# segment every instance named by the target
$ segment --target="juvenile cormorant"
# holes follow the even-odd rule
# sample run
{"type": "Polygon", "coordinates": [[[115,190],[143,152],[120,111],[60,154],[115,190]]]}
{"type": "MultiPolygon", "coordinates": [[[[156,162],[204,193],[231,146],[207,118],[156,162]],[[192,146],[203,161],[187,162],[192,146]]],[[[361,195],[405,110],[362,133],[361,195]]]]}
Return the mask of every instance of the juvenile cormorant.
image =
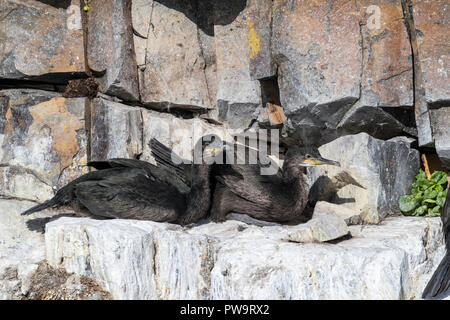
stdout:
{"type": "Polygon", "coordinates": [[[287,222],[297,218],[301,215],[308,201],[308,189],[304,177],[304,167],[327,164],[332,165],[339,165],[338,162],[326,159],[320,156],[317,148],[311,147],[292,146],[287,151],[281,172],[279,171],[274,175],[261,175],[261,164],[238,165],[238,164],[215,166],[213,174],[218,182],[215,188],[210,218],[214,221],[225,221],[228,214],[235,213],[246,214],[256,219],[274,222],[287,222]]]}
{"type": "MultiPolygon", "coordinates": [[[[447,193],[446,200],[441,217],[446,248],[446,253],[438,267],[429,281],[422,295],[422,298],[429,298],[438,296],[438,295],[450,293],[450,189],[447,193]]],[[[450,176],[448,179],[448,185],[450,185],[450,176]]]]}
{"type": "Polygon", "coordinates": [[[88,165],[97,169],[97,171],[90,172],[74,180],[59,190],[53,198],[22,213],[23,216],[48,208],[56,208],[64,206],[71,206],[78,214],[110,218],[149,220],[161,222],[176,222],[182,224],[191,223],[206,215],[210,207],[211,200],[210,181],[209,175],[211,166],[203,162],[202,156],[209,153],[208,145],[217,138],[213,134],[201,138],[194,147],[202,152],[194,152],[195,162],[181,166],[183,171],[171,170],[142,161],[131,159],[117,159],[89,162],[88,165]]]}

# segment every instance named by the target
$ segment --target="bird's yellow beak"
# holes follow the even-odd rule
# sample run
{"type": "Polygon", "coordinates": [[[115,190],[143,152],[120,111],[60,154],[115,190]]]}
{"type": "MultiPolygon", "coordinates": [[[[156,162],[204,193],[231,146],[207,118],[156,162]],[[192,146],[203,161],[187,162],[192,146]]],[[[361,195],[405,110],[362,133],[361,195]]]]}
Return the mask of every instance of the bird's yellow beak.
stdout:
{"type": "Polygon", "coordinates": [[[205,152],[209,154],[214,156],[221,152],[222,150],[222,148],[205,148],[205,152]]]}
{"type": "Polygon", "coordinates": [[[321,158],[313,158],[305,159],[304,162],[305,163],[311,166],[324,165],[331,165],[340,166],[340,163],[336,161],[331,160],[320,157],[321,158]]]}

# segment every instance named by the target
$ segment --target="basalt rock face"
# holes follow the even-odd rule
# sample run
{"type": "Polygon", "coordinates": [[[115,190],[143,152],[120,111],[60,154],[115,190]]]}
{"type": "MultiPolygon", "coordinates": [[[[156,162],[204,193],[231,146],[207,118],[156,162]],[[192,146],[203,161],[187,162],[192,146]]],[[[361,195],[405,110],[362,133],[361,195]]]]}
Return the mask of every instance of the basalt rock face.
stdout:
{"type": "Polygon", "coordinates": [[[135,101],[139,99],[137,71],[133,41],[131,21],[131,0],[124,1],[122,0],[94,0],[89,2],[90,9],[86,17],[87,23],[87,60],[89,68],[95,73],[99,75],[104,74],[99,78],[100,86],[100,90],[105,93],[129,101],[135,101]]]}
{"type": "Polygon", "coordinates": [[[399,210],[397,200],[401,195],[409,194],[411,184],[415,181],[415,177],[420,167],[420,159],[418,150],[410,148],[409,143],[401,140],[383,141],[372,137],[365,133],[341,137],[319,148],[320,153],[327,159],[339,159],[340,167],[332,166],[320,166],[308,168],[308,176],[311,185],[316,184],[317,189],[312,186],[310,198],[317,196],[314,190],[322,190],[317,186],[342,171],[348,172],[361,186],[347,185],[325,200],[343,205],[357,211],[364,222],[369,223],[380,223],[387,215],[398,214],[399,210]]]}
{"type": "Polygon", "coordinates": [[[406,0],[317,1],[289,0],[89,0],[86,12],[84,0],[0,0],[0,299],[106,299],[111,298],[160,299],[306,299],[342,298],[357,299],[417,299],[443,253],[440,220],[392,217],[399,214],[398,197],[408,192],[421,163],[417,146],[435,149],[443,165],[450,169],[450,91],[447,79],[449,52],[448,1],[406,0]],[[308,170],[312,218],[304,224],[282,226],[235,214],[225,224],[201,223],[188,230],[172,224],[115,220],[55,219],[72,213],[52,210],[21,217],[19,213],[52,197],[57,189],[90,170],[85,166],[88,161],[122,157],[154,162],[149,142],[154,137],[188,161],[192,159],[193,146],[202,135],[214,133],[229,141],[233,133],[245,134],[275,128],[285,146],[298,143],[318,145],[323,157],[340,161],[342,167],[322,166],[308,170]],[[356,182],[332,194],[316,192],[344,172],[356,182]]]}
{"type": "Polygon", "coordinates": [[[0,79],[36,79],[51,82],[63,82],[71,77],[83,75],[86,71],[82,27],[79,0],[72,0],[66,8],[58,8],[36,1],[2,0],[0,7],[0,79]]]}
{"type": "Polygon", "coordinates": [[[42,201],[52,195],[53,189],[58,189],[83,173],[87,173],[87,169],[82,167],[87,163],[87,134],[85,108],[86,110],[87,98],[63,98],[57,93],[38,90],[18,89],[0,90],[0,135],[1,139],[0,158],[2,176],[0,184],[1,196],[12,197],[42,201]]]}

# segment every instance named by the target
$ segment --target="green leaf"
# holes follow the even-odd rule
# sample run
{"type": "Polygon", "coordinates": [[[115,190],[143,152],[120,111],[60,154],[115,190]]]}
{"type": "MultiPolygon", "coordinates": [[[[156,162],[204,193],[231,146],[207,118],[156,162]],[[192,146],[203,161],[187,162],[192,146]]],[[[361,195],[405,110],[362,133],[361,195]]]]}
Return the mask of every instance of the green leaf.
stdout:
{"type": "Polygon", "coordinates": [[[427,206],[425,205],[423,205],[419,207],[414,211],[414,215],[416,216],[420,216],[425,214],[424,213],[427,211],[427,206]]]}
{"type": "Polygon", "coordinates": [[[434,191],[433,188],[428,188],[430,189],[425,190],[424,194],[424,198],[427,199],[435,199],[437,197],[438,193],[435,189],[434,191]]]}
{"type": "Polygon", "coordinates": [[[430,199],[426,199],[422,202],[427,203],[435,204],[436,202],[436,200],[430,199]]]}
{"type": "Polygon", "coordinates": [[[436,183],[440,180],[444,173],[441,171],[435,171],[431,174],[431,178],[430,176],[431,181],[436,182],[436,183]]]}
{"type": "Polygon", "coordinates": [[[403,195],[405,196],[401,196],[398,201],[400,210],[405,213],[412,212],[416,207],[416,203],[415,199],[408,195],[403,195]]]}
{"type": "Polygon", "coordinates": [[[428,209],[428,211],[427,216],[431,217],[435,217],[440,215],[439,212],[441,208],[440,206],[435,206],[435,207],[428,209]]]}
{"type": "Polygon", "coordinates": [[[447,181],[447,176],[448,175],[444,174],[441,179],[437,182],[439,185],[444,185],[447,181]]]}
{"type": "Polygon", "coordinates": [[[421,168],[419,171],[419,172],[418,176],[417,174],[415,178],[418,180],[420,178],[427,179],[427,177],[425,171],[424,172],[421,168]]]}

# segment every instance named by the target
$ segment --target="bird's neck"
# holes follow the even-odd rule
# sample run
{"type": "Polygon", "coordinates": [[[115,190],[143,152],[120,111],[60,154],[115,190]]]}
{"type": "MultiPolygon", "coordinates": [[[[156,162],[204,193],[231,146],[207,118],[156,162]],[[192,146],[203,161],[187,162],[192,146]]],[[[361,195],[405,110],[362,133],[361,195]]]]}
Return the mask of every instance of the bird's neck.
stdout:
{"type": "Polygon", "coordinates": [[[181,218],[180,222],[184,225],[195,222],[204,217],[209,209],[211,200],[210,177],[209,179],[210,174],[211,166],[204,164],[193,165],[192,172],[193,175],[192,180],[191,190],[187,195],[187,206],[185,214],[181,218]]]}
{"type": "Polygon", "coordinates": [[[286,161],[283,166],[283,170],[282,174],[284,183],[291,199],[292,203],[290,204],[297,213],[298,214],[302,213],[306,205],[308,199],[307,185],[305,181],[305,172],[304,168],[296,166],[290,166],[286,161]]]}

